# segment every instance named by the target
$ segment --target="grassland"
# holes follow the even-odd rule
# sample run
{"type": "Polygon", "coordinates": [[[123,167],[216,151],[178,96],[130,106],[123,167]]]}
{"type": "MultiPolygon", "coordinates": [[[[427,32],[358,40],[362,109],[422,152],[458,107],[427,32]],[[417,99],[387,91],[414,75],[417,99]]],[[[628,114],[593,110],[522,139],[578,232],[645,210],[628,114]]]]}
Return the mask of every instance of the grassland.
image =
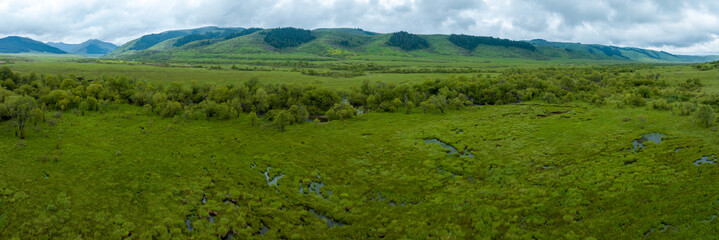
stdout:
{"type": "MultiPolygon", "coordinates": [[[[243,113],[226,121],[213,118],[196,120],[185,115],[164,118],[141,107],[119,102],[112,103],[103,111],[47,110],[47,121],[29,125],[25,140],[13,135],[17,126],[10,121],[0,121],[0,239],[214,239],[232,237],[242,239],[668,239],[706,239],[719,235],[719,189],[714,185],[719,172],[716,162],[697,165],[696,161],[719,153],[719,139],[715,128],[700,126],[693,116],[655,108],[653,102],[669,100],[691,106],[710,103],[711,96],[719,93],[718,70],[700,71],[689,65],[628,65],[617,79],[659,75],[656,93],[647,97],[644,107],[621,104],[623,96],[639,92],[637,85],[610,93],[606,105],[571,99],[561,103],[547,103],[542,96],[515,104],[470,106],[445,112],[401,109],[395,112],[369,111],[349,120],[295,124],[279,132],[268,121],[253,127],[251,114],[243,113]],[[635,141],[652,132],[666,135],[658,144],[645,140],[644,148],[632,149],[635,141]],[[696,77],[704,86],[698,90],[679,91],[681,83],[696,77]],[[427,140],[436,139],[457,150],[450,150],[427,140]]],[[[444,67],[476,69],[470,73],[386,73],[365,70],[364,76],[341,78],[304,75],[294,68],[329,71],[334,61],[313,61],[309,67],[289,66],[306,62],[282,60],[242,61],[223,65],[221,70],[208,69],[218,64],[174,63],[174,67],[125,63],[76,62],[65,59],[14,59],[11,70],[26,73],[73,75],[92,79],[104,76],[126,76],[153,83],[204,81],[222,85],[240,85],[254,78],[263,84],[316,82],[344,92],[366,80],[420,85],[426,80],[456,78],[460,76],[499,75],[501,71],[517,67],[532,70],[553,67],[569,72],[584,70],[561,65],[609,65],[617,62],[523,61],[516,59],[487,61],[407,59],[384,56],[368,60],[355,59],[348,62],[378,64],[389,69],[415,69],[444,67]],[[268,71],[232,71],[231,66],[264,68],[268,71]]]]}
{"type": "Polygon", "coordinates": [[[349,58],[343,61],[324,59],[295,58],[291,55],[270,55],[261,54],[248,56],[243,62],[235,60],[231,63],[216,63],[212,61],[195,60],[199,63],[174,63],[170,64],[146,63],[118,60],[99,60],[74,56],[58,56],[46,55],[34,56],[0,55],[0,59],[7,59],[14,63],[8,64],[14,71],[25,73],[72,75],[78,77],[95,78],[124,76],[143,81],[165,85],[171,82],[180,82],[188,85],[192,82],[209,82],[220,85],[238,84],[255,78],[262,83],[274,84],[285,83],[320,83],[325,86],[341,89],[346,89],[352,86],[358,86],[365,80],[392,83],[420,83],[425,81],[446,78],[450,76],[470,76],[480,74],[494,74],[510,68],[529,68],[563,66],[588,66],[596,64],[605,65],[627,63],[622,61],[560,60],[532,60],[504,58],[448,57],[393,57],[373,55],[349,58]],[[427,73],[398,73],[370,71],[364,72],[362,76],[348,78],[344,77],[338,78],[305,75],[299,72],[304,69],[312,69],[322,72],[332,71],[327,66],[337,65],[365,64],[369,63],[385,66],[389,70],[418,70],[429,69],[427,73]],[[438,73],[433,69],[448,69],[471,70],[473,73],[438,73]],[[293,64],[308,64],[312,66],[291,67],[293,64]],[[233,65],[244,70],[232,70],[233,65]],[[210,69],[217,66],[222,69],[210,69]]]}

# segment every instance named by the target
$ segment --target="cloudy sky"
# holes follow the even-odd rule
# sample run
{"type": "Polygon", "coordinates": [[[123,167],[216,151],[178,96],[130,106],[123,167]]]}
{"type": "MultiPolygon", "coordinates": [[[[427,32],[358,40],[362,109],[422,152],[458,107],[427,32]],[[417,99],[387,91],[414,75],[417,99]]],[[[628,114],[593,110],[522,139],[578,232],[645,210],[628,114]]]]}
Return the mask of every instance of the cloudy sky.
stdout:
{"type": "Polygon", "coordinates": [[[290,26],[310,29],[332,27],[358,27],[366,30],[385,33],[403,30],[415,33],[459,33],[524,40],[539,38],[556,41],[591,43],[648,48],[679,54],[719,54],[719,1],[713,0],[481,0],[191,0],[178,1],[168,0],[0,0],[0,37],[11,35],[27,36],[41,41],[58,41],[77,43],[93,38],[120,44],[146,34],[171,30],[206,26],[259,27],[267,28],[290,26]]]}

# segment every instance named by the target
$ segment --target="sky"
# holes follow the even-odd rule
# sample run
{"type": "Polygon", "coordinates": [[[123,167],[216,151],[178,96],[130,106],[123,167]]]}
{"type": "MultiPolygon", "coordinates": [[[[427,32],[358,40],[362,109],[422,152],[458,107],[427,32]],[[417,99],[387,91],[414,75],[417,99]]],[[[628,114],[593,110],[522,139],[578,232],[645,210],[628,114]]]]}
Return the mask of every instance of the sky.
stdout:
{"type": "Polygon", "coordinates": [[[420,34],[448,34],[453,33],[506,38],[516,40],[545,39],[551,41],[572,42],[646,48],[678,54],[706,55],[719,53],[719,1],[713,0],[480,0],[186,0],[182,1],[166,0],[0,0],[0,37],[15,35],[28,37],[45,42],[79,43],[89,39],[98,39],[119,45],[146,34],[172,30],[210,26],[233,27],[296,27],[308,29],[342,27],[360,28],[370,31],[384,33],[404,31],[420,34]]]}

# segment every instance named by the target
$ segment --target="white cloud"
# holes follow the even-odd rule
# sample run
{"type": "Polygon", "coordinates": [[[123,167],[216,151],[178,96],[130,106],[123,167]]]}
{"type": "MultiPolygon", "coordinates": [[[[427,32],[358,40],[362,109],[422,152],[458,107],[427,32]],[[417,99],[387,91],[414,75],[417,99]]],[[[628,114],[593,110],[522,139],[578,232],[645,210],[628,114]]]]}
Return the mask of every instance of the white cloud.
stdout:
{"type": "Polygon", "coordinates": [[[632,46],[664,50],[671,52],[701,54],[718,52],[719,32],[719,2],[706,0],[685,1],[665,0],[591,0],[587,1],[563,0],[394,0],[194,0],[187,1],[167,0],[137,0],[117,1],[95,0],[0,0],[0,36],[16,35],[27,36],[43,41],[60,41],[77,43],[93,37],[120,44],[148,33],[213,25],[268,28],[289,26],[305,28],[340,27],[357,27],[376,32],[391,32],[403,30],[416,33],[459,33],[495,36],[514,39],[527,39],[542,38],[547,40],[632,46]]]}

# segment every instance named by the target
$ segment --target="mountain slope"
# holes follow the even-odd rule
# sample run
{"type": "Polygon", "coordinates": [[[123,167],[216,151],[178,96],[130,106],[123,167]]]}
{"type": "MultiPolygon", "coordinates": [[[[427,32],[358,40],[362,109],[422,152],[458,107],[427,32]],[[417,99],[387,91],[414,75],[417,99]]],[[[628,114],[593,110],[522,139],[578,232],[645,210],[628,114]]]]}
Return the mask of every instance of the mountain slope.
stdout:
{"type": "Polygon", "coordinates": [[[541,39],[535,39],[528,42],[535,46],[543,46],[555,48],[561,48],[570,50],[586,52],[594,54],[598,54],[627,60],[645,62],[705,62],[719,60],[719,56],[699,56],[677,55],[672,54],[662,51],[657,51],[639,48],[623,47],[610,46],[594,44],[569,43],[563,42],[551,42],[541,39]]]}
{"type": "Polygon", "coordinates": [[[111,52],[117,48],[117,46],[113,44],[94,39],[82,43],[70,52],[74,54],[85,55],[104,55],[111,52]]]}
{"type": "Polygon", "coordinates": [[[246,59],[248,54],[267,56],[286,55],[283,57],[320,58],[342,58],[360,55],[406,57],[449,57],[456,56],[486,58],[515,58],[539,60],[564,59],[579,59],[648,62],[702,62],[719,60],[719,56],[690,56],[674,55],[669,53],[636,48],[623,48],[611,46],[552,42],[542,40],[518,41],[488,37],[481,37],[462,35],[420,35],[405,33],[396,33],[382,34],[365,31],[361,29],[341,28],[334,29],[326,28],[309,31],[298,29],[281,35],[279,40],[274,33],[287,29],[259,29],[227,38],[222,38],[231,30],[214,27],[206,28],[182,30],[147,35],[128,43],[107,55],[114,58],[165,61],[192,61],[200,59],[223,59],[227,61],[234,59],[246,59]],[[422,43],[420,48],[396,47],[413,43],[422,43]],[[289,42],[294,44],[276,44],[279,42],[289,42]]]}
{"type": "Polygon", "coordinates": [[[121,55],[131,55],[141,51],[149,49],[168,40],[195,34],[203,34],[215,31],[241,31],[245,28],[222,28],[212,26],[206,27],[194,29],[176,30],[163,32],[161,33],[145,35],[139,38],[122,45],[107,55],[113,57],[117,57],[121,55]]]}
{"type": "Polygon", "coordinates": [[[59,49],[68,53],[73,51],[80,44],[69,44],[61,42],[46,42],[45,44],[59,49]]]}
{"type": "Polygon", "coordinates": [[[70,44],[59,42],[50,42],[46,43],[46,44],[57,48],[69,53],[73,54],[91,56],[99,56],[104,55],[111,52],[117,48],[117,46],[111,43],[101,41],[95,39],[91,39],[79,44],[70,44]]]}
{"type": "Polygon", "coordinates": [[[67,52],[40,42],[28,38],[13,36],[0,39],[0,53],[42,53],[63,54],[67,53],[67,52]]]}

